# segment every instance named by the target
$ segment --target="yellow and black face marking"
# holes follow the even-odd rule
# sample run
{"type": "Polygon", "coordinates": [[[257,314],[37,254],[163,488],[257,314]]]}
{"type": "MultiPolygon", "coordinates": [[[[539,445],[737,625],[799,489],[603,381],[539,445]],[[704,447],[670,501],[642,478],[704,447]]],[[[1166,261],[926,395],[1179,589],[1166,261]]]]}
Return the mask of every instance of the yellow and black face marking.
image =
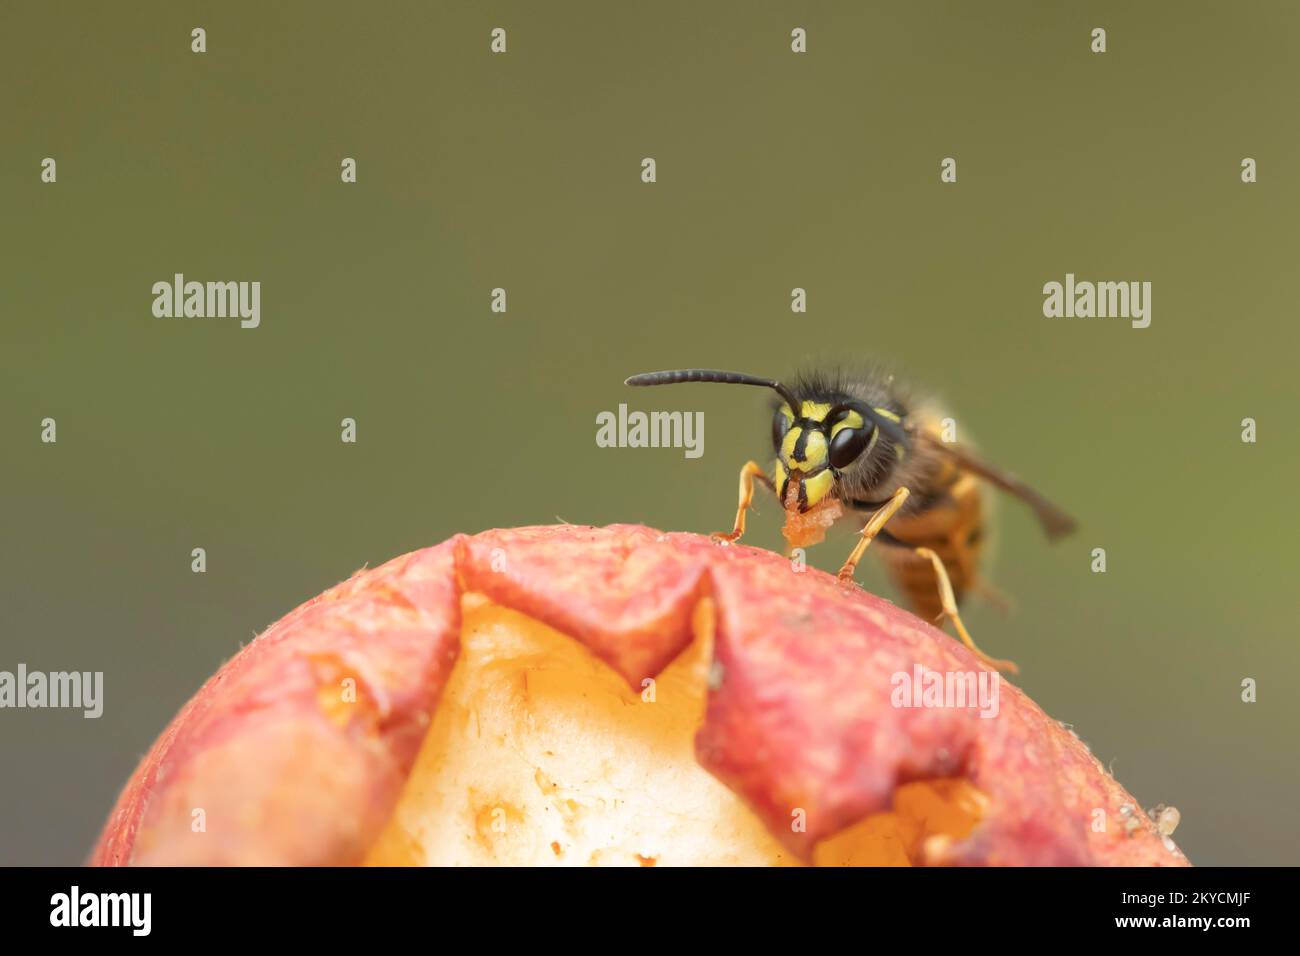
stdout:
{"type": "Polygon", "coordinates": [[[881,432],[877,426],[868,424],[861,413],[850,408],[838,408],[827,402],[801,401],[797,418],[788,405],[783,404],[775,412],[773,438],[777,458],[774,477],[778,498],[785,503],[790,480],[796,480],[798,491],[797,503],[800,511],[806,511],[820,503],[833,490],[838,470],[849,466],[862,454],[870,454],[881,432]]]}
{"type": "Polygon", "coordinates": [[[644,386],[697,382],[750,385],[774,390],[782,400],[773,413],[772,442],[776,458],[770,478],[756,462],[748,462],[741,470],[738,507],[732,531],[713,536],[727,543],[741,538],[757,480],[776,493],[785,508],[802,514],[835,501],[864,521],[859,541],[840,571],[840,579],[850,583],[858,562],[871,542],[878,539],[885,548],[887,567],[916,610],[933,617],[949,617],[963,642],[992,666],[1015,671],[1014,663],[986,658],[970,638],[957,611],[958,601],[978,583],[977,564],[985,533],[981,479],[1031,505],[1050,538],[1072,531],[1073,520],[1018,479],[987,464],[965,449],[941,440],[937,416],[914,410],[895,390],[892,377],[833,378],[812,374],[789,387],[775,380],[720,370],[685,369],[636,375],[626,380],[627,385],[644,386]]]}

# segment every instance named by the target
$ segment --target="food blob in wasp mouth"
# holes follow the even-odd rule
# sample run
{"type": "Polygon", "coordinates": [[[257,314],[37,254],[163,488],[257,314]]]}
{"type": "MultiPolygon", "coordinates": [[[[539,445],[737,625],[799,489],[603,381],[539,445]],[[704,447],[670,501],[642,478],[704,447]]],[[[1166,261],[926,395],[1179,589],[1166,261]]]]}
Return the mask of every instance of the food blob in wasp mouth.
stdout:
{"type": "Polygon", "coordinates": [[[817,544],[824,540],[828,528],[843,515],[843,505],[834,495],[828,495],[819,502],[805,511],[800,510],[800,493],[801,477],[792,475],[786,487],[784,504],[785,512],[785,523],[781,532],[791,548],[806,548],[817,544]]]}

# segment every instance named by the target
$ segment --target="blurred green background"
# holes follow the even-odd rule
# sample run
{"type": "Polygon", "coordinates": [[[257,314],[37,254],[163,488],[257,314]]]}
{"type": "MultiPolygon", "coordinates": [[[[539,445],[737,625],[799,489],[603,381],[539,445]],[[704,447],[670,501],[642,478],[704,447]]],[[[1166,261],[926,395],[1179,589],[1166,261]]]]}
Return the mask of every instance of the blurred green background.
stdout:
{"type": "MultiPolygon", "coordinates": [[[[768,395],[713,385],[633,392],[620,384],[632,372],[698,364],[783,376],[813,360],[887,359],[943,397],[989,457],[1027,478],[1082,519],[1079,534],[1049,548],[1025,508],[1003,501],[992,580],[1020,604],[1010,619],[976,602],[967,622],[988,651],[1020,662],[1023,686],[1051,715],[1070,723],[1145,807],[1164,801],[1183,811],[1177,842],[1200,864],[1296,864],[1297,703],[1295,273],[1300,136],[1294,121],[1300,10],[1285,3],[698,3],[153,3],[64,5],[8,0],[0,11],[0,258],[0,432],[4,445],[0,668],[104,670],[106,711],[96,722],[71,711],[0,711],[0,863],[72,863],[84,859],[121,785],[164,724],[215,668],[273,620],[353,571],[466,530],[556,521],[710,531],[730,522],[739,464],[768,454],[768,395]],[[193,279],[262,281],[262,327],[243,331],[234,320],[155,320],[150,286],[177,271],[193,279]],[[1086,279],[1152,281],[1153,324],[1043,318],[1041,285],[1069,272],[1086,279]],[[623,402],[634,409],[703,410],[706,451],[597,448],[595,416],[623,402]],[[509,53],[489,54],[489,30],[507,28],[509,53]],[[809,53],[789,52],[792,27],[808,29],[809,53]],[[938,182],[944,156],[958,159],[958,184],[938,182]],[[339,442],[342,417],[358,420],[358,444],[339,442]],[[1108,29],[1108,53],[1089,52],[1092,27],[1108,29]],[[358,159],[358,183],[339,182],[342,157],[358,159]],[[1240,183],[1244,156],[1259,160],[1259,183],[1240,183]],[[39,442],[43,417],[58,419],[58,444],[39,442]],[[1091,548],[1107,548],[1109,572],[1090,573],[1091,548]],[[794,286],[809,290],[806,316],[788,308],[794,286]],[[192,27],[207,28],[208,53],[190,53],[192,27]],[[57,185],[38,180],[45,156],[58,159],[57,185]],[[207,548],[208,573],[191,573],[191,548],[207,548]],[[488,310],[495,286],[509,291],[505,316],[488,310]],[[639,181],[644,156],[658,160],[658,183],[639,181]],[[1239,440],[1244,416],[1258,419],[1258,443],[1239,440]],[[1244,677],[1259,680],[1258,703],[1240,702],[1244,677]]],[[[748,541],[779,548],[779,507],[762,500],[748,541]]],[[[834,569],[852,543],[842,531],[810,556],[834,569]]],[[[874,564],[866,586],[895,596],[874,564]]]]}

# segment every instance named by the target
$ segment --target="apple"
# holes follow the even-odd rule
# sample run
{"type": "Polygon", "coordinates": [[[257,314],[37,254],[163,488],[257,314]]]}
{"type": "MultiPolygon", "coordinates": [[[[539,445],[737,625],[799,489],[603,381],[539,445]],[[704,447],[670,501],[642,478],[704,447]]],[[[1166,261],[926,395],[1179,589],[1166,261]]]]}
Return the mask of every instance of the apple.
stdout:
{"type": "Polygon", "coordinates": [[[769,552],[635,526],[596,528],[561,525],[463,535],[357,574],[291,612],[226,663],[177,715],[136,769],[109,817],[90,862],[101,865],[729,865],[1189,865],[1169,837],[1169,814],[1157,826],[1076,737],[952,638],[887,601],[769,552]]]}

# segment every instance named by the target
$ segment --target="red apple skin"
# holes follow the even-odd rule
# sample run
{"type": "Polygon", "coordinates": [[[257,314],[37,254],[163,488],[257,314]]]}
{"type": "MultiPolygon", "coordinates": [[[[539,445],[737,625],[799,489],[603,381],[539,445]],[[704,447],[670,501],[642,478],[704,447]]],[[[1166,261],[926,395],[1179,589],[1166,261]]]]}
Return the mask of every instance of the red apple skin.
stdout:
{"type": "Polygon", "coordinates": [[[373,571],[360,573],[299,607],[258,637],[224,665],[182,709],[142,761],[119,798],[92,857],[91,864],[325,865],[358,861],[385,822],[420,745],[434,706],[458,653],[460,610],[454,567],[455,541],[398,558],[373,571]],[[336,694],[344,674],[357,681],[357,705],[341,709],[342,719],[322,703],[322,694],[336,694]],[[205,839],[195,839],[196,811],[202,811],[205,839]]]}
{"type": "Polygon", "coordinates": [[[459,650],[460,595],[474,591],[574,637],[639,689],[693,640],[692,618],[703,598],[714,602],[715,679],[695,748],[701,764],[745,799],[776,837],[805,860],[817,842],[891,805],[894,787],[916,779],[964,776],[988,798],[985,814],[969,839],[935,848],[926,862],[965,865],[1189,865],[1081,742],[1003,679],[998,717],[983,720],[975,709],[894,707],[890,679],[919,665],[939,672],[988,670],[967,648],[904,610],[812,568],[799,573],[779,555],[743,546],[722,547],[701,536],[622,525],[599,528],[564,525],[492,531],[453,539],[358,574],[293,611],[227,662],[171,722],[127,783],[91,857],[91,864],[344,865],[359,862],[389,819],[459,650]],[[357,704],[335,707],[340,683],[355,679],[357,704]],[[194,839],[199,810],[210,831],[194,839]]]}

